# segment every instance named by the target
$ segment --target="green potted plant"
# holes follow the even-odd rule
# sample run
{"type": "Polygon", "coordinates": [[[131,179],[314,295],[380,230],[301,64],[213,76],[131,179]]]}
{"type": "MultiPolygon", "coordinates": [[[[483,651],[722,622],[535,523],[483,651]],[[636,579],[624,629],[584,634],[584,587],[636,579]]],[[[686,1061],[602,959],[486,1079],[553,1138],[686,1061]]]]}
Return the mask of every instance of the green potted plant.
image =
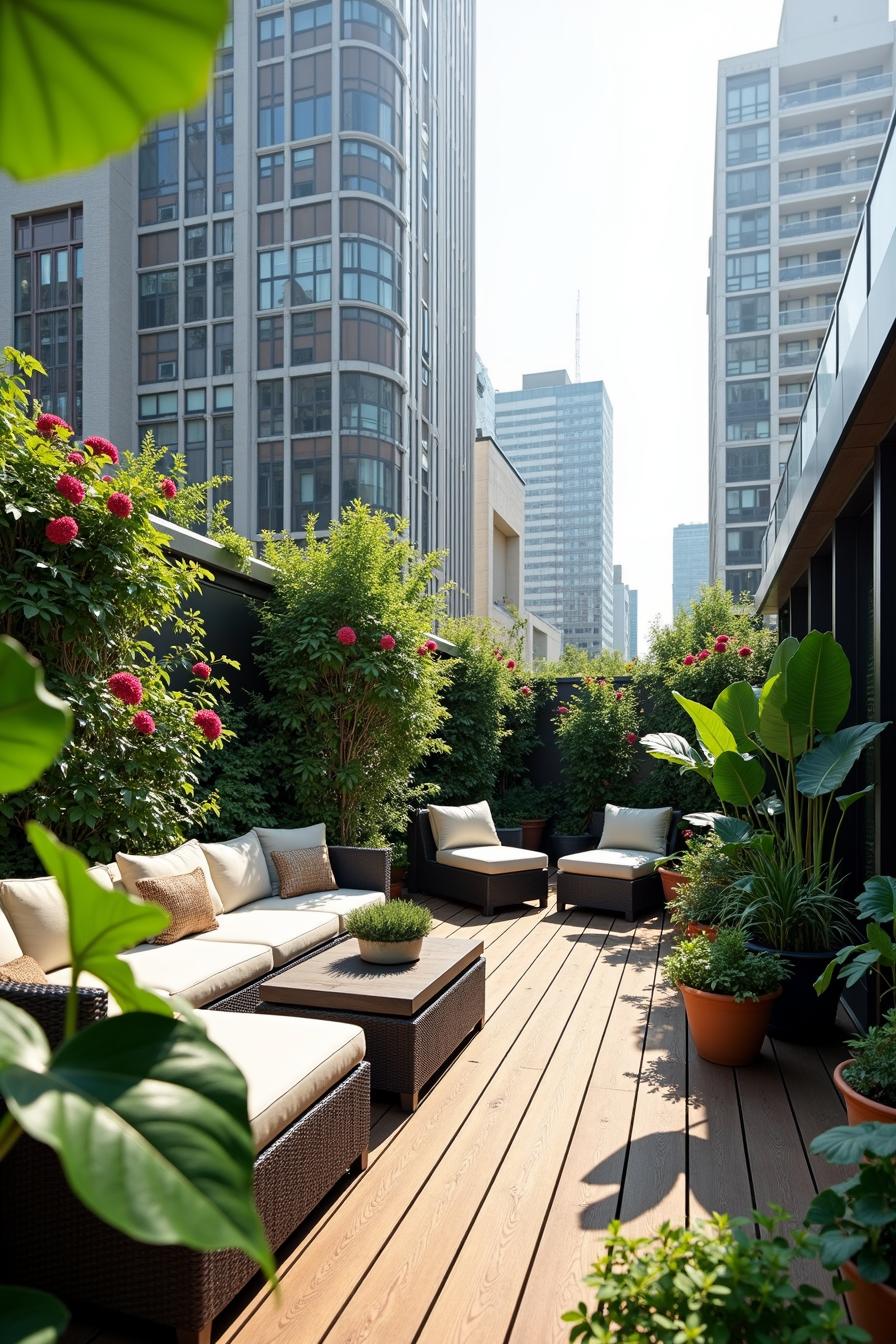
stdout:
{"type": "Polygon", "coordinates": [[[588,818],[572,807],[557,814],[552,831],[548,838],[548,847],[551,860],[555,863],[562,857],[595,848],[595,836],[588,831],[588,818]]]}
{"type": "Polygon", "coordinates": [[[370,906],[353,911],[345,919],[345,931],[358,940],[360,956],[366,961],[382,964],[396,964],[413,962],[419,959],[424,938],[432,928],[432,915],[426,907],[410,900],[397,899],[387,901],[384,905],[370,906]]]}
{"type": "Polygon", "coordinates": [[[401,897],[404,889],[404,885],[407,878],[409,857],[407,843],[402,839],[391,844],[390,891],[390,899],[397,899],[401,897]]]}
{"type": "Polygon", "coordinates": [[[686,885],[688,880],[682,871],[682,859],[695,838],[695,833],[692,829],[688,828],[682,831],[681,836],[685,846],[684,851],[677,851],[665,857],[657,863],[657,871],[661,879],[664,901],[668,906],[680,888],[686,885]]]}
{"type": "Polygon", "coordinates": [[[678,872],[682,880],[669,902],[669,913],[677,928],[684,930],[689,938],[701,932],[714,939],[718,925],[723,923],[723,910],[726,891],[740,870],[737,855],[729,851],[713,832],[698,840],[691,840],[680,858],[678,872]]]}
{"type": "Polygon", "coordinates": [[[597,1302],[592,1311],[584,1301],[561,1317],[570,1327],[569,1341],[622,1341],[641,1344],[744,1344],[748,1340],[779,1344],[798,1339],[816,1344],[846,1344],[862,1337],[848,1325],[840,1302],[827,1299],[812,1285],[794,1286],[790,1276],[797,1263],[817,1256],[818,1239],[804,1228],[785,1233],[783,1210],[775,1210],[775,1215],[733,1219],[721,1213],[683,1228],[663,1223],[652,1236],[624,1237],[619,1220],[610,1223],[600,1256],[584,1283],[596,1292],[597,1302]],[[767,1236],[755,1238],[753,1223],[760,1224],[767,1236]]]}
{"type": "Polygon", "coordinates": [[[849,1123],[855,1125],[869,1121],[896,1124],[896,1007],[887,1012],[882,1023],[871,1027],[866,1034],[847,1042],[853,1058],[838,1065],[834,1074],[834,1080],[846,1107],[849,1123]]]}
{"type": "Polygon", "coordinates": [[[838,1185],[820,1192],[811,1204],[806,1217],[807,1224],[818,1227],[821,1260],[826,1269],[841,1271],[851,1289],[847,1300],[854,1322],[869,1333],[872,1344],[891,1344],[896,1334],[896,1147],[896,1126],[889,1123],[865,1123],[854,1126],[838,1126],[825,1132],[812,1141],[811,1150],[836,1165],[858,1165],[855,1175],[838,1185]]]}
{"type": "Polygon", "coordinates": [[[690,1031],[699,1055],[710,1062],[732,1066],[748,1065],[758,1053],[767,1030],[772,1005],[788,975],[788,968],[779,957],[749,950],[744,932],[734,929],[719,929],[715,941],[702,934],[678,944],[665,960],[664,971],[667,979],[682,992],[690,1031]]]}
{"type": "Polygon", "coordinates": [[[518,784],[510,787],[491,804],[493,817],[497,827],[517,827],[522,829],[522,848],[538,851],[543,849],[544,835],[550,810],[550,800],[545,791],[530,784],[518,784]]]}

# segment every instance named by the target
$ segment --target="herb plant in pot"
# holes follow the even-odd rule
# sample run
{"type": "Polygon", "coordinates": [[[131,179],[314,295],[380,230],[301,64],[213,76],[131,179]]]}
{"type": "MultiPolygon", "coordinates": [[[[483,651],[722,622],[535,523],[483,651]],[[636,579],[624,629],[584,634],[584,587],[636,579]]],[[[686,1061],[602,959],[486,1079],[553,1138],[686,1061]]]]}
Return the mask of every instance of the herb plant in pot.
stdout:
{"type": "Polygon", "coordinates": [[[736,852],[729,853],[718,836],[710,834],[703,839],[688,846],[680,860],[680,873],[683,880],[669,903],[669,911],[674,924],[690,938],[704,932],[711,938],[715,937],[717,927],[724,922],[725,893],[741,870],[736,852]]]}
{"type": "Polygon", "coordinates": [[[784,962],[772,954],[757,953],[749,950],[744,932],[734,929],[720,929],[714,942],[702,934],[679,943],[666,958],[664,969],[667,979],[679,989],[684,999],[689,1028],[699,1055],[710,1062],[731,1066],[747,1065],[758,1055],[767,1030],[773,1002],[779,995],[789,972],[784,962]]]}
{"type": "Polygon", "coordinates": [[[345,931],[358,940],[360,956],[366,961],[382,964],[397,964],[414,962],[420,958],[424,938],[432,928],[432,916],[427,908],[413,901],[398,899],[387,901],[384,905],[370,906],[353,911],[345,919],[345,931]]]}

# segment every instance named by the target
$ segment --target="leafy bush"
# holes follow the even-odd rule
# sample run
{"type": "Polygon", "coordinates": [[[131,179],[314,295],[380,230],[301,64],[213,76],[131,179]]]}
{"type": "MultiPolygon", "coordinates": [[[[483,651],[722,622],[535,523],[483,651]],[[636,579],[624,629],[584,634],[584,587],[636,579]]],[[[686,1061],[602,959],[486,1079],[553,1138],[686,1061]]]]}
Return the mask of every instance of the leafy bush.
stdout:
{"type": "Polygon", "coordinates": [[[785,1235],[781,1227],[789,1216],[777,1208],[771,1217],[754,1213],[753,1219],[733,1219],[718,1213],[687,1228],[663,1223],[651,1237],[623,1237],[619,1220],[610,1223],[601,1256],[584,1282],[596,1292],[597,1304],[592,1312],[584,1302],[561,1318],[572,1326],[569,1341],[591,1340],[609,1344],[742,1344],[748,1339],[766,1344],[787,1344],[798,1340],[820,1344],[838,1344],[865,1339],[864,1333],[847,1325],[841,1304],[827,1300],[815,1286],[791,1284],[791,1273],[797,1261],[815,1259],[819,1241],[804,1229],[785,1235]],[[752,1223],[761,1225],[767,1237],[755,1238],[752,1223]]]}
{"type": "Polygon", "coordinates": [[[439,746],[437,735],[446,715],[439,699],[448,674],[427,638],[442,607],[432,590],[440,554],[419,555],[404,536],[405,524],[356,502],[345,508],[325,540],[316,539],[311,518],[303,547],[286,538],[266,537],[265,556],[275,569],[273,595],[261,611],[262,631],[256,642],[257,658],[269,687],[265,710],[268,732],[278,751],[271,759],[294,817],[326,822],[329,833],[341,843],[368,844],[403,830],[409,806],[422,793],[411,780],[421,760],[439,746]]]}
{"type": "Polygon", "coordinates": [[[634,666],[634,661],[628,663],[618,651],[611,651],[595,654],[574,645],[566,645],[560,659],[551,661],[543,660],[538,665],[539,675],[555,678],[562,677],[603,677],[609,680],[622,676],[630,672],[634,666]]]}
{"type": "Polygon", "coordinates": [[[896,1009],[890,1009],[885,1015],[883,1022],[869,1029],[866,1035],[850,1040],[848,1044],[853,1059],[843,1069],[843,1078],[857,1092],[869,1099],[890,1107],[896,1107],[896,1009]]]}
{"type": "Polygon", "coordinates": [[[125,453],[117,470],[112,463],[118,451],[104,440],[76,444],[64,422],[29,417],[25,380],[43,371],[35,361],[9,349],[4,354],[17,371],[0,376],[0,608],[6,633],[22,641],[42,662],[49,688],[72,705],[74,735],[55,764],[26,792],[0,802],[0,867],[9,873],[34,871],[22,828],[27,816],[43,821],[94,859],[107,859],[117,848],[166,849],[200,828],[217,803],[199,787],[199,771],[209,746],[218,747],[231,735],[215,715],[228,685],[220,671],[231,660],[214,657],[205,650],[203,622],[190,605],[205,572],[192,562],[173,561],[150,517],[180,507],[180,516],[202,508],[206,486],[183,486],[183,459],[176,459],[167,477],[160,470],[163,452],[150,446],[138,455],[125,453]],[[140,684],[123,683],[122,697],[115,694],[108,681],[116,673],[127,673],[140,684]],[[197,663],[211,669],[208,676],[191,673],[197,663]]]}
{"type": "Polygon", "coordinates": [[[558,706],[555,717],[555,729],[563,767],[563,793],[569,810],[581,823],[575,833],[585,830],[592,812],[603,809],[607,803],[623,803],[628,797],[628,784],[637,754],[639,715],[637,704],[630,688],[615,688],[611,680],[586,676],[580,685],[574,689],[567,704],[558,706]]]}
{"type": "Polygon", "coordinates": [[[501,758],[497,793],[503,794],[513,787],[530,784],[532,761],[541,745],[539,719],[544,708],[552,703],[555,693],[555,683],[551,677],[533,673],[532,669],[518,664],[510,673],[511,697],[506,708],[505,721],[506,732],[502,741],[501,758]]]}
{"type": "Polygon", "coordinates": [[[427,936],[432,926],[432,915],[427,908],[411,900],[387,900],[385,904],[357,909],[345,917],[345,929],[352,937],[370,941],[395,942],[410,941],[427,936]]]}
{"type": "Polygon", "coordinates": [[[837,1126],[817,1136],[810,1149],[838,1166],[860,1164],[855,1175],[834,1187],[820,1192],[812,1202],[806,1216],[807,1224],[819,1227],[819,1242],[822,1264],[833,1271],[852,1260],[861,1278],[873,1283],[896,1284],[896,1139],[896,1124],[866,1122],[855,1126],[837,1126]]]}
{"type": "Polygon", "coordinates": [[[255,697],[244,704],[231,706],[228,712],[228,724],[234,736],[226,751],[208,757],[199,772],[200,786],[215,796],[217,809],[207,815],[197,836],[206,841],[222,841],[241,834],[253,826],[269,827],[293,822],[288,809],[281,809],[279,780],[271,765],[276,755],[275,747],[262,725],[262,713],[255,697]]]}
{"type": "Polygon", "coordinates": [[[824,992],[836,972],[847,988],[851,987],[873,971],[880,973],[886,985],[887,994],[893,994],[893,978],[896,971],[896,946],[892,934],[883,928],[884,923],[892,925],[896,916],[896,879],[886,876],[876,876],[869,879],[855,902],[859,920],[867,921],[865,943],[844,946],[827,966],[815,985],[818,994],[824,992]]]}
{"type": "Polygon", "coordinates": [[[747,948],[745,933],[734,929],[720,929],[714,942],[703,934],[678,944],[665,959],[664,972],[670,983],[717,994],[733,996],[737,1002],[756,999],[777,989],[790,975],[789,965],[773,954],[752,952],[747,948]]]}
{"type": "Polygon", "coordinates": [[[722,920],[746,929],[751,939],[768,947],[799,952],[824,951],[832,948],[852,931],[852,906],[825,882],[807,874],[801,863],[779,858],[775,851],[753,846],[742,846],[741,851],[747,871],[732,883],[724,897],[722,920]]]}
{"type": "Polygon", "coordinates": [[[742,865],[724,846],[716,834],[710,834],[697,844],[687,848],[681,858],[679,868],[686,881],[678,887],[669,907],[672,918],[677,924],[697,923],[716,926],[724,922],[725,895],[732,882],[742,870],[742,865]]]}
{"type": "Polygon", "coordinates": [[[494,799],[490,805],[495,824],[500,827],[514,827],[527,820],[546,820],[552,813],[554,802],[553,791],[546,789],[540,789],[531,784],[520,784],[511,787],[503,794],[494,799]]]}

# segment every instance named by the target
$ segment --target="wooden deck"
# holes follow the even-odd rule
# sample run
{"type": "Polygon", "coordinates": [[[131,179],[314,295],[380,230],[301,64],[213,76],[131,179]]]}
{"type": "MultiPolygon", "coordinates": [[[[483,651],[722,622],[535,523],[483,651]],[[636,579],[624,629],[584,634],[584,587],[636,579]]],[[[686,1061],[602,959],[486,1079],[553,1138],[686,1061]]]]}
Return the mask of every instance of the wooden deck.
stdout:
{"type": "MultiPolygon", "coordinates": [[[[718,1208],[739,1214],[777,1202],[801,1217],[818,1186],[831,1183],[831,1171],[807,1154],[812,1136],[844,1118],[830,1072],[846,1052],[839,1046],[818,1050],[767,1042],[759,1064],[732,1071],[703,1063],[689,1045],[682,1006],[658,969],[669,935],[659,916],[637,926],[576,910],[559,915],[553,898],[548,909],[512,909],[490,919],[452,904],[431,902],[439,936],[483,937],[487,964],[487,1022],[425,1093],[413,1117],[375,1100],[369,1171],[341,1189],[281,1253],[282,1288],[279,1298],[258,1287],[245,1293],[216,1325],[217,1344],[535,1344],[566,1340],[559,1313],[577,1300],[602,1228],[617,1215],[633,1231],[644,1232],[665,1219],[681,1221],[718,1208]]],[[[160,1339],[162,1333],[83,1320],[71,1333],[72,1344],[111,1344],[160,1339]]]]}

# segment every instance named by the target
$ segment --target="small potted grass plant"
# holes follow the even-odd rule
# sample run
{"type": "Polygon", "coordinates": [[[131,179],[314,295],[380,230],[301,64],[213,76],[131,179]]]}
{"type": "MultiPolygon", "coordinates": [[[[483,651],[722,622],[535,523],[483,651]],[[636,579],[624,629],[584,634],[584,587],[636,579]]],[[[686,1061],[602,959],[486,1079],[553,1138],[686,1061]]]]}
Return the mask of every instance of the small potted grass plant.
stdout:
{"type": "Polygon", "coordinates": [[[419,959],[424,938],[432,928],[432,915],[426,907],[410,900],[394,899],[380,905],[365,907],[351,912],[345,919],[345,931],[357,939],[361,956],[364,960],[381,964],[396,964],[413,962],[419,959]]]}
{"type": "Polygon", "coordinates": [[[710,1062],[731,1066],[749,1064],[759,1052],[768,1027],[772,1005],[789,973],[785,962],[772,954],[754,952],[749,949],[745,934],[737,929],[719,929],[715,941],[702,934],[679,943],[666,958],[664,968],[667,979],[679,989],[684,999],[689,1028],[699,1055],[710,1062]]]}

